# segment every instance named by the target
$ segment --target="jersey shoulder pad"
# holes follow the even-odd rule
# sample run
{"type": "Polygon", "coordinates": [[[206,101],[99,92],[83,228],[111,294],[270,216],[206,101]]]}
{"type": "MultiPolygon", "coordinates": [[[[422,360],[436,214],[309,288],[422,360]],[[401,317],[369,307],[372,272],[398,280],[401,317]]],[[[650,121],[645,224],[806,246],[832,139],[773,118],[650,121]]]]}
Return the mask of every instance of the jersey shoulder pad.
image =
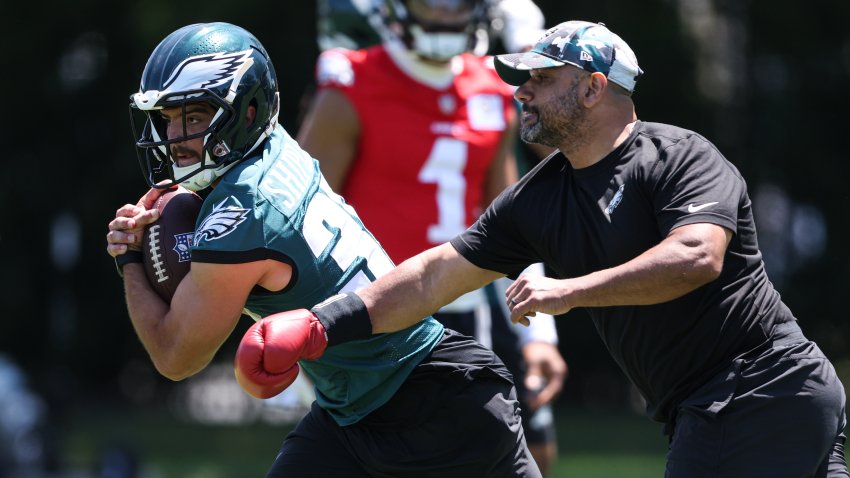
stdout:
{"type": "Polygon", "coordinates": [[[355,69],[354,64],[358,61],[361,56],[360,51],[341,48],[334,48],[321,53],[317,62],[316,73],[317,83],[322,86],[334,85],[344,87],[349,87],[353,85],[355,81],[355,69]]]}
{"type": "Polygon", "coordinates": [[[487,57],[482,57],[482,62],[483,64],[486,68],[495,72],[495,66],[494,61],[495,61],[493,56],[485,56],[487,57]]]}

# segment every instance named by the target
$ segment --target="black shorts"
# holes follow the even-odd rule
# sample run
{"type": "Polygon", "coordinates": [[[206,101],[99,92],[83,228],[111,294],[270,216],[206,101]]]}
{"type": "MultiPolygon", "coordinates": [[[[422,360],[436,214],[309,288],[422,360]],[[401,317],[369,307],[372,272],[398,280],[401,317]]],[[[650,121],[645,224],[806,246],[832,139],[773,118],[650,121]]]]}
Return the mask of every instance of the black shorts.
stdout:
{"type": "Polygon", "coordinates": [[[795,323],[777,325],[771,348],[755,358],[736,360],[730,368],[699,389],[679,406],[667,457],[666,478],[741,477],[801,478],[849,477],[844,457],[845,399],[844,390],[832,365],[813,342],[808,341],[795,323]]]}
{"type": "MultiPolygon", "coordinates": [[[[525,388],[525,379],[526,367],[518,336],[511,328],[511,323],[504,315],[499,307],[491,305],[490,310],[491,321],[490,328],[492,348],[497,355],[503,362],[508,370],[512,374],[521,408],[521,415],[527,443],[531,445],[541,445],[555,442],[556,438],[554,415],[550,404],[533,411],[527,404],[527,399],[530,392],[525,388]]],[[[471,337],[477,336],[475,311],[453,313],[436,313],[434,317],[449,328],[471,337]]]]}
{"type": "Polygon", "coordinates": [[[286,438],[266,477],[326,478],[331,477],[362,478],[369,477],[541,477],[540,473],[526,445],[514,388],[507,370],[494,354],[470,338],[448,329],[437,347],[415,370],[390,401],[357,423],[342,427],[314,402],[310,411],[286,438]]]}

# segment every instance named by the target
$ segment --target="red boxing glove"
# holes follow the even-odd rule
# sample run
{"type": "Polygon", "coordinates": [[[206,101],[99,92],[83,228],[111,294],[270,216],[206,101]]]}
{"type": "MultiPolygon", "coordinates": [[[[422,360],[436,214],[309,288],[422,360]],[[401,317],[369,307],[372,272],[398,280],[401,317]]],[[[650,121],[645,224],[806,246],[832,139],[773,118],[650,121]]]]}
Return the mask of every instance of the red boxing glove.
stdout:
{"type": "Polygon", "coordinates": [[[235,373],[237,381],[246,392],[255,397],[263,399],[273,397],[287,388],[297,377],[299,370],[298,359],[315,360],[322,356],[328,344],[324,326],[310,310],[299,309],[268,316],[252,325],[242,338],[235,357],[235,373]]]}

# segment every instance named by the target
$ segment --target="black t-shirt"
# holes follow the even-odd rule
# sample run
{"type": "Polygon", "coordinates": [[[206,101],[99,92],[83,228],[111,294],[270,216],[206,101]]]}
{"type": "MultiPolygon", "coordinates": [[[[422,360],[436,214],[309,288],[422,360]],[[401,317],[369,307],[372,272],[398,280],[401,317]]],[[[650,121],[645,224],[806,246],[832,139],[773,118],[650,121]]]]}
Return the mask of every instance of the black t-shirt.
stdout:
{"type": "Polygon", "coordinates": [[[738,170],[707,140],[694,132],[663,124],[638,122],[627,140],[598,163],[576,171],[560,152],[548,157],[513,186],[503,192],[469,230],[452,240],[453,246],[474,265],[516,277],[527,265],[542,261],[561,278],[576,277],[625,263],[662,241],[676,227],[694,223],[714,223],[734,232],[725,256],[721,277],[675,300],[656,305],[587,308],[609,352],[647,400],[647,414],[664,423],[671,418],[677,404],[737,358],[764,346],[774,324],[795,320],[767,278],[760,253],[746,185],[738,170]]]}

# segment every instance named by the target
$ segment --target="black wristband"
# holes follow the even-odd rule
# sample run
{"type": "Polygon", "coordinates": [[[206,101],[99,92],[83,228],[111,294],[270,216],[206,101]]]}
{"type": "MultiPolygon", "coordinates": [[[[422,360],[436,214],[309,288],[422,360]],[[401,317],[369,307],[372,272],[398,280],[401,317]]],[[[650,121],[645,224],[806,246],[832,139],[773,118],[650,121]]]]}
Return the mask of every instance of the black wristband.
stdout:
{"type": "Polygon", "coordinates": [[[328,341],[328,347],[356,340],[366,339],[372,336],[372,323],[367,308],[361,299],[355,293],[343,293],[332,297],[315,306],[311,310],[322,324],[324,326],[328,341]]]}
{"type": "Polygon", "coordinates": [[[123,266],[129,263],[143,263],[143,254],[141,251],[133,250],[127,250],[126,252],[115,257],[115,262],[116,266],[119,276],[123,278],[123,266]]]}

